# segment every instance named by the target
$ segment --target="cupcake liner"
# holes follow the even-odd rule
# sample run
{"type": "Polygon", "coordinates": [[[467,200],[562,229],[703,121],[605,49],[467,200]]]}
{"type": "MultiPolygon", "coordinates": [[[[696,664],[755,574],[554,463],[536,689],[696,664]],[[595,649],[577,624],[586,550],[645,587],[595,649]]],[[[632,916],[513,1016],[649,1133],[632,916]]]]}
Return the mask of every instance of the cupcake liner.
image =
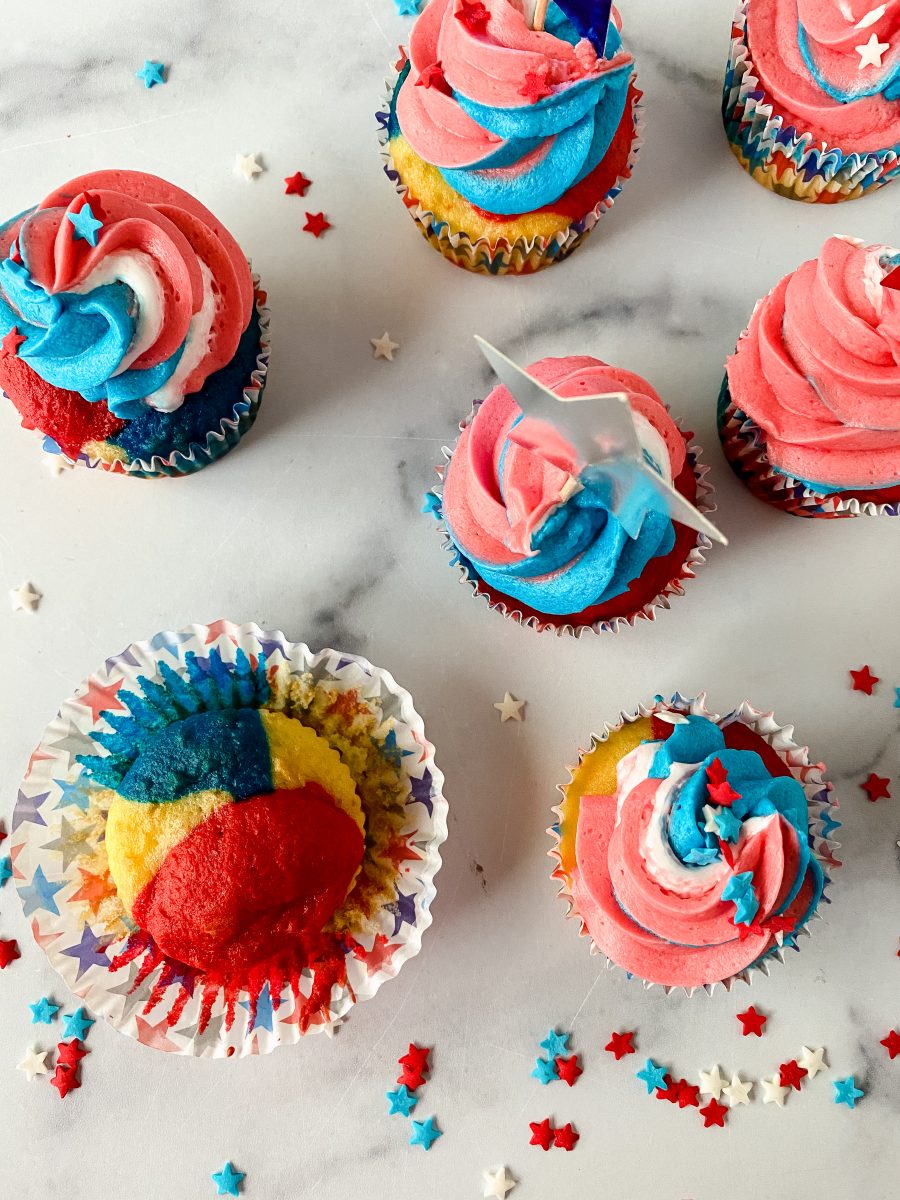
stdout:
{"type": "Polygon", "coordinates": [[[534,273],[566,258],[584,241],[605,212],[610,209],[633,171],[640,152],[644,125],[642,95],[633,82],[631,110],[634,127],[632,142],[625,170],[606,194],[579,221],[574,221],[551,237],[517,238],[513,243],[503,237],[494,242],[486,237],[472,238],[465,231],[451,229],[449,225],[417,201],[401,178],[391,154],[389,129],[394,93],[406,62],[404,54],[390,78],[385,79],[385,93],[376,116],[380,149],[385,174],[390,179],[423,237],[451,263],[472,272],[490,275],[521,275],[534,273]]]}
{"type": "Polygon", "coordinates": [[[734,472],[752,494],[774,507],[795,516],[825,519],[837,519],[861,516],[900,516],[900,489],[890,489],[897,495],[889,501],[880,501],[874,498],[877,492],[823,494],[817,492],[805,483],[772,467],[768,460],[767,447],[764,432],[733,402],[726,373],[718,401],[718,426],[724,454],[734,472]]]}
{"type": "MultiPolygon", "coordinates": [[[[473,565],[457,548],[443,519],[442,494],[438,487],[428,494],[436,498],[428,505],[436,519],[443,546],[448,553],[451,566],[457,568],[461,584],[470,588],[474,597],[484,601],[490,609],[523,626],[540,632],[579,637],[589,631],[596,633],[616,633],[623,627],[632,627],[640,620],[655,620],[658,612],[671,608],[671,597],[684,595],[684,583],[694,578],[697,570],[706,563],[705,553],[713,546],[708,536],[698,532],[695,541],[674,577],[663,586],[654,597],[629,614],[602,618],[586,623],[574,623],[572,617],[539,613],[489,586],[481,579],[473,565]]],[[[707,478],[710,469],[699,460],[703,449],[686,439],[687,458],[697,484],[695,507],[701,512],[708,515],[716,511],[713,488],[707,478]]],[[[456,449],[441,448],[445,462],[436,467],[437,474],[443,481],[446,467],[456,449]]],[[[461,432],[472,422],[483,401],[477,399],[468,417],[459,426],[461,432]]],[[[681,419],[675,419],[675,425],[682,431],[681,419]]]]}
{"type": "Polygon", "coordinates": [[[264,394],[270,351],[270,311],[266,306],[267,294],[259,288],[260,278],[254,274],[253,279],[256,312],[259,320],[260,342],[255,368],[245,386],[240,400],[235,402],[230,416],[223,417],[216,430],[209,431],[203,444],[192,443],[187,453],[177,449],[166,457],[155,455],[148,459],[135,459],[129,462],[109,461],[83,453],[75,460],[69,459],[51,438],[44,436],[44,450],[91,469],[98,469],[139,478],[174,477],[193,474],[221,458],[235,446],[254,423],[264,394]]]}
{"type": "Polygon", "coordinates": [[[722,102],[723,121],[732,151],[751,176],[764,186],[786,197],[810,203],[818,202],[831,203],[857,198],[888,183],[900,173],[900,158],[894,149],[857,153],[846,153],[785,122],[761,86],[751,58],[747,37],[747,14],[751,0],[741,0],[734,20],[722,102]]]}
{"type": "Polygon", "coordinates": [[[566,917],[578,921],[580,935],[591,941],[591,954],[602,956],[609,969],[623,970],[594,943],[573,895],[571,873],[574,863],[574,829],[566,826],[566,791],[587,754],[627,725],[662,711],[674,711],[706,717],[721,724],[737,720],[762,736],[790,769],[793,776],[802,786],[807,798],[809,814],[809,846],[824,870],[824,888],[819,907],[802,927],[745,969],[723,979],[696,987],[684,987],[651,983],[625,971],[628,977],[639,981],[645,989],[659,988],[666,994],[703,992],[711,996],[719,987],[729,992],[737,981],[750,985],[757,973],[768,976],[773,962],[785,963],[784,950],[789,946],[798,951],[797,938],[811,936],[809,925],[821,916],[820,905],[830,903],[827,891],[832,881],[830,874],[843,864],[834,856],[840,845],[831,835],[841,826],[831,815],[839,806],[832,784],[824,778],[824,764],[809,762],[809,749],[794,742],[793,725],[781,726],[775,721],[773,713],[757,710],[745,700],[730,713],[721,718],[707,708],[705,692],[690,698],[676,692],[668,703],[658,696],[651,705],[640,704],[634,711],[621,711],[618,721],[604,723],[600,733],[592,733],[587,751],[579,748],[577,762],[568,766],[569,782],[557,786],[564,801],[551,809],[558,819],[547,831],[554,844],[547,854],[555,864],[550,877],[560,885],[557,895],[567,903],[566,917]]]}
{"type": "Polygon", "coordinates": [[[158,634],[112,658],[64,704],[31,757],[10,826],[13,877],[36,941],[77,998],[128,1036],[167,1052],[204,1057],[261,1054],[315,1032],[331,1033],[357,1003],[371,998],[420,949],[422,936],[430,924],[441,845],[447,836],[447,805],[442,794],[443,779],[410,695],[385,671],[357,656],[328,649],[317,653],[256,626],[221,622],[158,634]],[[204,1029],[203,1016],[209,981],[195,975],[186,982],[186,968],[155,953],[141,953],[141,936],[124,912],[107,873],[103,876],[105,814],[91,798],[97,784],[77,759],[103,753],[94,735],[110,728],[100,713],[116,706],[116,694],[125,689],[153,698],[139,677],[170,684],[173,669],[187,687],[201,675],[213,692],[225,686],[245,708],[260,676],[280,683],[308,675],[316,686],[349,693],[394,734],[392,764],[410,788],[390,879],[391,900],[385,900],[366,925],[343,939],[345,980],[324,994],[307,1027],[302,1027],[301,1005],[313,995],[315,967],[304,970],[294,995],[286,980],[256,979],[254,989],[232,997],[216,994],[204,1029]]]}

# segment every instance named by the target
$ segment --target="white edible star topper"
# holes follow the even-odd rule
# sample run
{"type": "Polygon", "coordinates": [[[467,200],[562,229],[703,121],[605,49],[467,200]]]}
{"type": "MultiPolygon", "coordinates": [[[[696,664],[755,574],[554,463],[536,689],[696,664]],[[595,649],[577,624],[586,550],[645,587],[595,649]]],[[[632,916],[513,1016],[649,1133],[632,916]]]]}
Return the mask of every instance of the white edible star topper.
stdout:
{"type": "MultiPolygon", "coordinates": [[[[632,409],[625,392],[573,397],[558,396],[482,338],[477,336],[476,341],[496,374],[529,419],[550,425],[568,441],[580,459],[582,470],[596,467],[611,484],[612,501],[610,508],[630,537],[637,537],[647,508],[667,513],[669,517],[725,545],[728,538],[654,469],[640,440],[632,409]]],[[[510,434],[511,440],[516,441],[515,428],[510,434]]]]}

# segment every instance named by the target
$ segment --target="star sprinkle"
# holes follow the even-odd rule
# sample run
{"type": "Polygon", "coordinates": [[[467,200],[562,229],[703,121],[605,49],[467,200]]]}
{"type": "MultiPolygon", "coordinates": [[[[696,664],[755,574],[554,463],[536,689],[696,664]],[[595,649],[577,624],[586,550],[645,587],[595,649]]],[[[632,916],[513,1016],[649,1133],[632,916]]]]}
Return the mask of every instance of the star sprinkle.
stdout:
{"type": "Polygon", "coordinates": [[[567,1058],[561,1057],[556,1058],[555,1063],[559,1079],[563,1081],[570,1087],[574,1086],[577,1080],[583,1073],[583,1069],[580,1065],[579,1060],[577,1055],[573,1055],[567,1058]]]}
{"type": "Polygon", "coordinates": [[[724,1127],[726,1118],[728,1112],[728,1108],[712,1098],[707,1105],[699,1109],[699,1113],[703,1116],[704,1122],[704,1128],[709,1128],[713,1126],[724,1127]]]}
{"type": "Polygon", "coordinates": [[[491,14],[480,0],[460,0],[459,6],[454,10],[454,15],[466,28],[470,32],[474,34],[484,34],[491,19],[491,14]]]}
{"type": "Polygon", "coordinates": [[[545,1086],[559,1079],[558,1069],[555,1060],[540,1058],[536,1058],[535,1066],[531,1073],[532,1077],[536,1078],[541,1084],[545,1086]]]}
{"type": "Polygon", "coordinates": [[[231,1162],[227,1162],[220,1172],[214,1173],[210,1176],[217,1189],[216,1195],[237,1197],[241,1190],[242,1181],[245,1177],[245,1173],[236,1171],[231,1162]]]}
{"type": "Polygon", "coordinates": [[[864,1091],[856,1087],[855,1079],[852,1075],[842,1079],[833,1081],[834,1093],[834,1104],[844,1104],[849,1108],[854,1109],[858,1100],[864,1096],[864,1091]]]}
{"type": "Polygon", "coordinates": [[[694,848],[685,855],[685,862],[699,866],[704,866],[709,865],[714,862],[720,857],[719,849],[709,848],[700,849],[694,848]]]}
{"type": "Polygon", "coordinates": [[[373,349],[373,357],[376,359],[383,359],[389,361],[394,361],[394,352],[399,349],[399,343],[394,342],[387,331],[382,337],[369,339],[373,349]]]}
{"type": "Polygon", "coordinates": [[[707,791],[714,803],[720,806],[728,807],[736,800],[741,798],[739,793],[734,790],[728,782],[727,772],[719,759],[715,757],[706,770],[707,778],[707,791]]]}
{"type": "Polygon", "coordinates": [[[801,1053],[799,1057],[799,1065],[806,1073],[810,1079],[814,1078],[818,1073],[829,1065],[824,1057],[826,1052],[824,1047],[818,1049],[814,1051],[804,1045],[801,1049],[801,1053]]]}
{"type": "Polygon", "coordinates": [[[493,706],[500,714],[501,723],[505,723],[510,720],[514,720],[520,722],[524,719],[522,711],[526,705],[526,701],[520,701],[515,699],[510,692],[506,691],[503,701],[495,702],[493,706]]]}
{"type": "Polygon", "coordinates": [[[430,1069],[430,1064],[429,1060],[431,1051],[429,1047],[420,1047],[414,1043],[410,1043],[407,1052],[398,1059],[398,1064],[412,1073],[420,1075],[423,1079],[430,1069]]]}
{"type": "Polygon", "coordinates": [[[57,1089],[61,1099],[65,1098],[69,1092],[80,1087],[80,1081],[77,1070],[75,1068],[58,1065],[50,1081],[52,1086],[57,1089]]]}
{"type": "Polygon", "coordinates": [[[46,996],[34,1004],[29,1005],[32,1015],[31,1024],[52,1024],[59,1010],[59,1006],[54,1005],[46,996]]]}
{"type": "Polygon", "coordinates": [[[43,595],[29,582],[26,582],[17,589],[10,591],[9,595],[13,611],[19,611],[36,612],[43,595]]]}
{"type": "Polygon", "coordinates": [[[507,1168],[503,1166],[492,1171],[483,1171],[483,1180],[484,1184],[483,1193],[484,1200],[504,1200],[508,1194],[516,1185],[516,1181],[509,1175],[507,1168]]]}
{"type": "Polygon", "coordinates": [[[248,182],[252,181],[265,170],[259,159],[258,153],[254,153],[247,155],[237,154],[234,166],[236,173],[241,174],[248,182]]]}
{"type": "Polygon", "coordinates": [[[550,95],[553,90],[552,86],[548,83],[549,67],[546,63],[543,70],[533,70],[526,73],[522,85],[518,90],[518,94],[533,104],[550,95]]]}
{"type": "Polygon", "coordinates": [[[545,1151],[549,1151],[553,1141],[553,1132],[549,1118],[545,1118],[542,1122],[529,1122],[531,1132],[530,1145],[539,1146],[545,1151]]]}
{"type": "Polygon", "coordinates": [[[868,777],[865,782],[860,785],[861,789],[866,792],[869,802],[875,803],[880,799],[891,799],[891,793],[888,786],[890,782],[889,777],[881,777],[873,772],[868,777]]]}
{"type": "Polygon", "coordinates": [[[878,1043],[884,1046],[892,1060],[900,1054],[900,1031],[892,1030],[878,1043]]]}
{"type": "Polygon", "coordinates": [[[20,346],[28,340],[24,335],[20,334],[16,325],[13,325],[0,342],[0,348],[4,356],[10,356],[14,357],[18,356],[20,346]]]}
{"type": "Polygon", "coordinates": [[[6,940],[0,939],[0,969],[4,969],[13,961],[20,957],[20,953],[17,941],[13,939],[6,940]]]}
{"type": "Polygon", "coordinates": [[[420,0],[395,0],[395,4],[399,15],[404,16],[413,16],[418,15],[420,8],[420,0]]]}
{"type": "Polygon", "coordinates": [[[862,692],[868,696],[872,696],[875,685],[880,682],[880,678],[876,676],[871,672],[867,664],[858,670],[849,669],[852,680],[852,690],[862,692]]]}
{"type": "MultiPolygon", "coordinates": [[[[644,1082],[648,1095],[652,1095],[655,1090],[665,1088],[665,1070],[659,1066],[651,1059],[647,1059],[643,1070],[636,1073],[636,1077],[644,1082]]],[[[704,1077],[701,1072],[701,1082],[704,1077]]]]}
{"type": "Polygon", "coordinates": [[[559,1033],[555,1029],[549,1031],[547,1037],[540,1043],[540,1047],[548,1052],[549,1056],[555,1058],[565,1053],[569,1048],[569,1043],[571,1035],[567,1033],[559,1033]]]}
{"type": "Polygon", "coordinates": [[[739,1074],[734,1074],[730,1084],[724,1087],[723,1091],[731,1108],[750,1103],[750,1095],[754,1086],[753,1081],[741,1081],[739,1074]]]}
{"type": "Polygon", "coordinates": [[[868,67],[881,68],[883,56],[890,48],[890,42],[880,43],[877,34],[873,32],[867,43],[855,47],[856,52],[860,55],[859,71],[868,67]]]}
{"type": "Polygon", "coordinates": [[[423,1122],[412,1120],[413,1130],[409,1142],[411,1146],[421,1145],[425,1151],[429,1150],[436,1140],[442,1136],[442,1131],[437,1128],[434,1117],[430,1117],[423,1122]]]}
{"type": "Polygon", "coordinates": [[[767,1016],[758,1012],[752,1004],[744,1013],[737,1014],[737,1019],[743,1024],[742,1035],[746,1037],[752,1034],[758,1037],[762,1036],[763,1028],[767,1021],[767,1016]]]}
{"type": "Polygon", "coordinates": [[[723,809],[715,814],[714,819],[719,837],[723,840],[733,844],[737,842],[740,836],[741,822],[729,809],[723,809]]]}
{"type": "Polygon", "coordinates": [[[61,1041],[57,1047],[57,1065],[61,1064],[70,1067],[76,1067],[81,1060],[90,1053],[77,1038],[69,1042],[61,1041]]]}
{"type": "Polygon", "coordinates": [[[92,247],[96,247],[98,243],[98,232],[103,226],[103,222],[95,217],[90,204],[86,199],[78,213],[70,212],[66,214],[74,230],[73,236],[75,241],[84,240],[92,247]]]}
{"type": "Polygon", "coordinates": [[[143,67],[136,73],[136,77],[143,81],[146,89],[150,89],[157,85],[162,85],[166,83],[165,68],[164,64],[160,62],[152,60],[145,60],[143,67]]]}
{"type": "Polygon", "coordinates": [[[323,212],[315,214],[308,212],[306,214],[306,222],[303,227],[303,231],[310,233],[317,239],[326,231],[332,227],[330,223],[323,212]]]}
{"type": "Polygon", "coordinates": [[[48,1074],[49,1069],[45,1062],[50,1051],[38,1051],[33,1045],[17,1066],[17,1069],[23,1072],[30,1083],[36,1076],[48,1074]]]}
{"type": "Polygon", "coordinates": [[[554,1147],[563,1149],[567,1151],[572,1151],[579,1140],[580,1136],[570,1123],[568,1123],[560,1128],[553,1129],[553,1143],[554,1147]]]}
{"type": "Polygon", "coordinates": [[[712,833],[718,835],[718,827],[716,823],[717,809],[710,805],[703,805],[702,812],[705,822],[703,828],[704,832],[712,833]]]}
{"type": "Polygon", "coordinates": [[[387,1091],[386,1096],[389,1102],[389,1115],[399,1114],[408,1118],[418,1103],[418,1098],[406,1085],[402,1084],[394,1091],[387,1091]]]}
{"type": "Polygon", "coordinates": [[[286,195],[294,195],[305,196],[307,191],[313,182],[301,172],[296,172],[295,174],[284,179],[286,195]]]}
{"type": "Polygon", "coordinates": [[[71,1014],[64,1014],[63,1019],[64,1023],[63,1038],[73,1038],[83,1041],[89,1030],[95,1022],[92,1018],[87,1017],[82,1007],[71,1014]]]}
{"type": "Polygon", "coordinates": [[[635,1034],[634,1030],[620,1033],[616,1032],[611,1034],[610,1040],[603,1049],[614,1054],[617,1061],[626,1056],[636,1052],[634,1045],[632,1044],[635,1034]]]}
{"type": "Polygon", "coordinates": [[[779,1108],[783,1108],[790,1089],[781,1085],[777,1076],[773,1076],[772,1079],[763,1079],[760,1081],[763,1089],[763,1104],[776,1104],[779,1108]]]}
{"type": "Polygon", "coordinates": [[[679,1082],[668,1073],[664,1075],[664,1086],[657,1091],[656,1096],[657,1100],[664,1100],[674,1104],[678,1103],[679,1093],[679,1082]]]}
{"type": "Polygon", "coordinates": [[[679,1108],[694,1107],[699,1107],[699,1086],[690,1083],[684,1079],[676,1080],[671,1086],[675,1088],[676,1098],[679,1108]]]}
{"type": "Polygon", "coordinates": [[[441,61],[437,61],[424,68],[416,81],[415,86],[427,89],[435,88],[440,91],[449,92],[441,61]]]}

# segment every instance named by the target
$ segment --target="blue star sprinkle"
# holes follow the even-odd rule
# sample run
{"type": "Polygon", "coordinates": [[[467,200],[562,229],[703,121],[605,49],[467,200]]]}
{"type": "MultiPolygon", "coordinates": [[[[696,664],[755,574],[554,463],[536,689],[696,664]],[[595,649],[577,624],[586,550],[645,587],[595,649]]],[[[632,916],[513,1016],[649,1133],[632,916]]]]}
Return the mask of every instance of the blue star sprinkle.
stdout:
{"type": "Polygon", "coordinates": [[[74,1038],[83,1041],[91,1027],[95,1023],[94,1019],[87,1017],[83,1008],[79,1008],[75,1013],[63,1015],[64,1024],[63,1039],[74,1038]]]}
{"type": "Polygon", "coordinates": [[[0,888],[4,884],[7,879],[11,877],[12,871],[11,858],[8,856],[0,860],[0,888]]]}
{"type": "Polygon", "coordinates": [[[242,1182],[245,1177],[245,1173],[235,1171],[232,1164],[228,1161],[221,1171],[211,1175],[211,1179],[216,1185],[218,1196],[238,1197],[242,1182]]]}
{"type": "Polygon", "coordinates": [[[414,16],[419,14],[420,8],[420,0],[395,0],[396,7],[399,15],[406,16],[414,16]]]}
{"type": "Polygon", "coordinates": [[[722,840],[735,844],[740,836],[741,822],[730,809],[724,808],[714,814],[714,820],[722,840]]]}
{"type": "Polygon", "coordinates": [[[895,692],[896,690],[896,698],[893,707],[900,709],[900,687],[896,687],[895,692]]]}
{"type": "Polygon", "coordinates": [[[558,1069],[553,1059],[548,1060],[543,1058],[538,1058],[535,1063],[535,1067],[531,1073],[532,1077],[536,1078],[542,1084],[546,1086],[553,1081],[559,1079],[558,1069]]]}
{"type": "Polygon", "coordinates": [[[855,1086],[855,1079],[852,1075],[843,1079],[832,1081],[835,1093],[834,1104],[843,1104],[852,1109],[856,1107],[857,1101],[863,1097],[865,1092],[855,1086]]]}
{"type": "Polygon", "coordinates": [[[74,240],[86,240],[91,247],[96,247],[98,243],[98,232],[104,224],[95,218],[90,204],[86,201],[78,213],[67,212],[67,217],[74,228],[74,240]]]}
{"type": "Polygon", "coordinates": [[[409,1142],[410,1146],[421,1145],[427,1152],[436,1140],[442,1136],[442,1131],[437,1128],[434,1117],[429,1117],[425,1122],[412,1121],[413,1130],[409,1142]]]}
{"type": "Polygon", "coordinates": [[[551,1030],[546,1037],[540,1044],[541,1048],[546,1050],[549,1057],[553,1059],[568,1052],[568,1045],[571,1035],[567,1033],[560,1034],[555,1030],[551,1030]]]}
{"type": "Polygon", "coordinates": [[[727,882],[722,892],[722,899],[726,901],[731,900],[736,901],[752,889],[753,871],[747,871],[732,875],[727,882]]]}
{"type": "Polygon", "coordinates": [[[400,1085],[396,1090],[387,1092],[386,1096],[390,1103],[389,1115],[400,1114],[408,1118],[418,1103],[418,1098],[415,1093],[410,1091],[406,1085],[400,1085]]]}
{"type": "Polygon", "coordinates": [[[686,854],[685,861],[693,865],[704,866],[708,865],[717,860],[720,856],[718,849],[710,848],[693,849],[686,854]]]}
{"type": "Polygon", "coordinates": [[[734,901],[737,910],[731,919],[734,924],[750,925],[759,910],[759,903],[752,885],[753,877],[753,871],[736,873],[727,882],[722,892],[723,901],[734,901]]]}
{"type": "Polygon", "coordinates": [[[644,1082],[646,1086],[648,1095],[657,1090],[666,1088],[665,1077],[666,1073],[665,1069],[659,1066],[651,1059],[647,1059],[644,1070],[637,1073],[636,1077],[644,1082]]]}
{"type": "Polygon", "coordinates": [[[29,1005],[32,1015],[31,1024],[52,1024],[60,1007],[52,1004],[46,996],[36,1003],[29,1005]]]}
{"type": "Polygon", "coordinates": [[[143,67],[136,73],[136,77],[142,80],[147,90],[157,85],[166,84],[165,67],[163,63],[152,60],[145,60],[143,67]]]}

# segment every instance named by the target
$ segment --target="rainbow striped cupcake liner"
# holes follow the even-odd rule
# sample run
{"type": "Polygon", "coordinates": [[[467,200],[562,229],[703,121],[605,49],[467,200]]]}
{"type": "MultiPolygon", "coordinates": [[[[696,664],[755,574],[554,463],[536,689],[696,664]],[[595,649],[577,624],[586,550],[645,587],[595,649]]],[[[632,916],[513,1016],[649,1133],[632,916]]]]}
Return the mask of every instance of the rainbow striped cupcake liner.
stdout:
{"type": "Polygon", "coordinates": [[[894,148],[870,152],[847,153],[785,123],[784,117],[778,114],[755,73],[747,38],[747,14],[751,0],[742,0],[735,17],[725,80],[722,107],[725,129],[732,152],[747,172],[761,185],[782,196],[809,203],[832,203],[860,197],[888,183],[900,173],[900,158],[894,148]]]}

